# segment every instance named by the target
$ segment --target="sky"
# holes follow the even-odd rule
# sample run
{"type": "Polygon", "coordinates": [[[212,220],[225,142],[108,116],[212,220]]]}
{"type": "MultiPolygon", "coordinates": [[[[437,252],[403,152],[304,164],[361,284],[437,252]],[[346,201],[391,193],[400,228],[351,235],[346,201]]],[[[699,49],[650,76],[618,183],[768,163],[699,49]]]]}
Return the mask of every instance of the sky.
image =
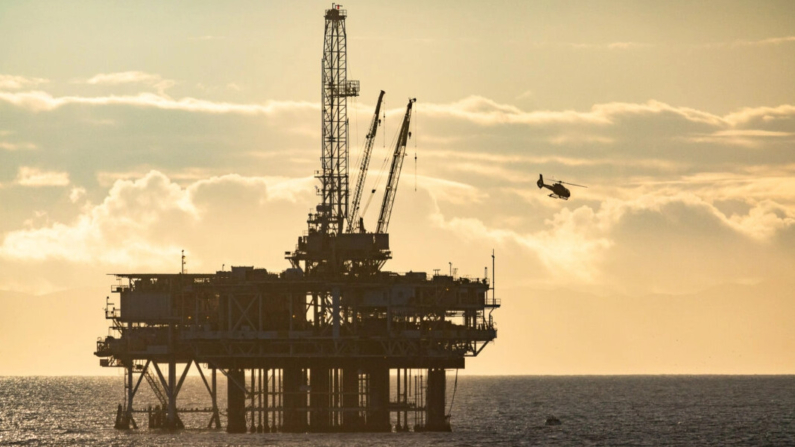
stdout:
{"type": "MultiPolygon", "coordinates": [[[[470,374],[795,374],[795,299],[795,28],[795,3],[787,1],[625,1],[379,2],[347,1],[349,79],[361,81],[361,96],[349,102],[352,174],[379,91],[386,90],[386,120],[376,143],[368,180],[377,180],[408,99],[417,97],[412,132],[390,228],[393,257],[386,268],[398,272],[456,268],[459,275],[482,276],[495,250],[498,340],[466,364],[470,374]],[[551,199],[535,185],[539,174],[577,184],[569,201],[551,199]]],[[[116,374],[98,366],[93,343],[108,332],[102,309],[114,278],[108,273],[179,272],[181,249],[186,251],[188,272],[211,272],[233,265],[253,265],[279,272],[289,266],[283,258],[306,228],[306,215],[316,204],[314,171],[320,168],[320,76],[325,2],[198,1],[82,2],[0,2],[0,375],[116,374]]],[[[378,197],[365,216],[368,229],[375,225],[378,197]]]]}

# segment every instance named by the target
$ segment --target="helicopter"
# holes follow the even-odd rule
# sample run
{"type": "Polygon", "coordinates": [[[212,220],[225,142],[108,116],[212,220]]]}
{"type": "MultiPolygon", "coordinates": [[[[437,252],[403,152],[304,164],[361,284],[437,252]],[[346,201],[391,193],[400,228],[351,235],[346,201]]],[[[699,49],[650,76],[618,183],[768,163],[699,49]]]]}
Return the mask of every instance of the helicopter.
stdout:
{"type": "Polygon", "coordinates": [[[580,187],[587,188],[587,186],[579,185],[571,183],[561,181],[557,181],[551,185],[545,184],[543,179],[543,175],[541,173],[537,182],[539,189],[543,187],[548,189],[553,192],[548,196],[557,199],[567,200],[571,196],[569,189],[562,185],[564,184],[580,187]]]}

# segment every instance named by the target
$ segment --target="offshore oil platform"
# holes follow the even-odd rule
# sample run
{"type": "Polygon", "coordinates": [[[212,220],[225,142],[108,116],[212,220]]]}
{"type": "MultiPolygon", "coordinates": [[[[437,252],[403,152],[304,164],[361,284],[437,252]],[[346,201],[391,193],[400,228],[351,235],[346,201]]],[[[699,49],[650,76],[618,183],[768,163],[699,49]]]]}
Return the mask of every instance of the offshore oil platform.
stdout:
{"type": "Polygon", "coordinates": [[[149,428],[183,429],[181,414],[207,412],[209,428],[221,428],[221,411],[218,405],[217,371],[227,380],[226,430],[231,433],[252,432],[330,432],[449,431],[450,425],[446,394],[446,370],[465,368],[465,357],[477,356],[497,335],[491,312],[501,306],[487,277],[479,279],[415,272],[401,274],[382,270],[390,256],[388,228],[409,137],[413,100],[409,100],[397,137],[376,230],[367,232],[360,214],[361,195],[378,126],[384,91],[380,94],[364,145],[352,204],[349,200],[347,97],[359,96],[359,82],[347,80],[345,11],[337,4],[325,11],[325,31],[322,73],[322,170],[316,172],[321,200],[308,219],[308,231],[299,237],[295,250],[284,253],[291,266],[280,272],[243,266],[201,275],[184,272],[173,274],[119,274],[111,292],[119,294],[120,307],[106,301],[105,317],[112,321],[111,335],[98,339],[96,352],[101,366],[124,368],[125,399],[117,408],[115,428],[135,428],[147,416],[149,428]],[[178,407],[178,395],[192,365],[198,372],[209,395],[210,406],[202,409],[178,407]],[[159,402],[154,408],[134,407],[136,394],[145,379],[159,402]]]}

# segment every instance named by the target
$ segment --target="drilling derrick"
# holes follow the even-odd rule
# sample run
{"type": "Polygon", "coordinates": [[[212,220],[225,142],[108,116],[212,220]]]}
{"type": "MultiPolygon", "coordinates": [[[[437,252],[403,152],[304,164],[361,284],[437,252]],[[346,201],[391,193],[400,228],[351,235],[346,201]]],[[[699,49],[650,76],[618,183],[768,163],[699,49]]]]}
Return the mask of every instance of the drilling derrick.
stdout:
{"type": "Polygon", "coordinates": [[[363,276],[374,274],[379,266],[391,257],[388,235],[344,232],[344,227],[349,218],[348,130],[347,98],[358,96],[360,88],[358,81],[349,81],[347,77],[346,10],[340,9],[340,5],[335,5],[325,12],[324,49],[322,63],[322,136],[321,171],[316,174],[321,184],[319,192],[322,201],[308,217],[308,234],[299,238],[295,251],[286,255],[294,267],[301,270],[306,276],[329,278],[339,278],[346,275],[363,276]]]}
{"type": "Polygon", "coordinates": [[[322,234],[337,235],[343,233],[343,227],[348,215],[348,148],[348,131],[347,98],[359,96],[359,81],[347,81],[347,53],[345,20],[347,15],[345,10],[335,7],[326,11],[325,18],[325,32],[322,65],[322,154],[321,158],[322,170],[318,175],[321,185],[322,202],[317,208],[317,214],[310,224],[310,228],[322,234]]]}
{"type": "Polygon", "coordinates": [[[181,429],[190,422],[185,413],[209,413],[209,428],[221,428],[223,413],[227,432],[440,431],[450,430],[445,370],[465,368],[465,357],[476,357],[497,335],[491,312],[501,306],[488,280],[420,272],[397,273],[382,270],[390,256],[388,228],[411,124],[412,99],[408,104],[392,156],[392,163],[376,232],[368,232],[357,222],[363,184],[377,127],[383,91],[378,102],[365,147],[352,207],[349,211],[347,98],[359,95],[359,82],[347,80],[345,11],[336,4],[326,11],[322,74],[322,137],[321,170],[316,172],[321,200],[308,217],[308,231],[299,237],[294,250],[284,255],[292,266],[280,272],[240,265],[212,273],[133,273],[118,273],[110,292],[118,294],[119,307],[106,300],[105,319],[112,321],[112,335],[98,339],[95,354],[103,367],[122,367],[125,375],[124,398],[116,412],[116,429],[136,428],[148,415],[149,428],[181,429]],[[207,408],[180,408],[176,402],[190,367],[196,368],[211,398],[207,408]],[[157,399],[147,408],[137,403],[136,394],[144,379],[157,399]],[[217,371],[227,383],[227,410],[219,409],[217,397],[217,371]]]}

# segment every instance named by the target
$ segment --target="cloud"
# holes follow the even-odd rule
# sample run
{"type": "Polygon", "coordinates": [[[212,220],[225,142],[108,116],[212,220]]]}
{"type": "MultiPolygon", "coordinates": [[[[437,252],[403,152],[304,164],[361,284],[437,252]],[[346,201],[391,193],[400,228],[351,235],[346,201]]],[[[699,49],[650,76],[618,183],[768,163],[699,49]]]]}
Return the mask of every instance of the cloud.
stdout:
{"type": "Polygon", "coordinates": [[[502,228],[489,228],[482,220],[475,218],[453,217],[448,219],[440,213],[433,215],[431,221],[435,226],[454,233],[466,240],[490,241],[504,247],[513,244],[532,253],[536,257],[547,267],[547,274],[557,278],[570,277],[583,281],[590,282],[596,279],[599,273],[598,262],[613,242],[593,229],[595,214],[590,207],[581,207],[573,211],[565,209],[556,214],[553,218],[546,221],[547,229],[531,233],[502,228]]]}
{"type": "MultiPolygon", "coordinates": [[[[132,180],[117,180],[110,189],[106,198],[100,204],[83,206],[79,215],[70,223],[46,222],[42,225],[8,232],[0,245],[0,258],[12,261],[40,262],[53,261],[121,266],[131,269],[143,267],[162,268],[171,264],[175,255],[182,249],[208,239],[227,246],[231,238],[219,236],[225,231],[233,231],[233,235],[245,234],[242,240],[248,250],[255,235],[235,232],[237,221],[259,226],[264,216],[252,214],[264,211],[263,205],[275,202],[294,203],[301,194],[309,196],[314,177],[296,179],[282,178],[248,177],[232,174],[202,179],[182,187],[158,171],[151,171],[142,177],[132,180]],[[230,211],[231,204],[242,207],[242,210],[230,211]]],[[[70,194],[71,202],[77,202],[86,192],[81,188],[74,188],[70,194]]],[[[197,260],[193,265],[200,265],[202,260],[197,260]]]]}
{"type": "Polygon", "coordinates": [[[70,192],[69,198],[72,203],[76,203],[77,202],[86,195],[86,191],[85,188],[79,187],[74,187],[70,192]]]}
{"type": "Polygon", "coordinates": [[[228,38],[225,36],[203,35],[204,36],[194,37],[193,37],[188,40],[199,41],[205,41],[220,40],[224,40],[228,38]]]}
{"type": "Polygon", "coordinates": [[[731,45],[736,47],[741,46],[763,46],[778,45],[795,42],[795,36],[787,36],[783,37],[769,38],[757,40],[740,40],[734,41],[731,45]]]}
{"type": "Polygon", "coordinates": [[[775,120],[790,119],[795,117],[795,106],[786,104],[775,107],[768,107],[768,106],[748,108],[744,108],[737,112],[730,113],[724,117],[725,122],[732,126],[736,126],[754,123],[768,123],[775,120]]]}
{"type": "MultiPolygon", "coordinates": [[[[628,41],[616,41],[618,42],[598,43],[585,43],[563,42],[535,42],[529,43],[530,46],[541,49],[548,48],[560,49],[583,50],[610,51],[616,51],[649,48],[656,46],[654,44],[628,41]]],[[[527,47],[527,42],[515,40],[512,39],[507,42],[511,44],[520,44],[527,47]]]]}
{"type": "Polygon", "coordinates": [[[0,149],[9,151],[26,150],[32,150],[37,148],[36,144],[28,143],[13,143],[5,141],[0,141],[0,149]]]}
{"type": "Polygon", "coordinates": [[[70,182],[68,172],[50,171],[42,171],[36,168],[28,167],[20,167],[15,182],[22,186],[36,187],[51,186],[67,186],[70,182]]]}
{"type": "Polygon", "coordinates": [[[615,142],[614,138],[597,135],[584,135],[572,134],[570,135],[562,134],[549,138],[548,140],[551,144],[558,145],[562,145],[575,144],[579,145],[586,144],[610,144],[615,142]]]}
{"type": "MultiPolygon", "coordinates": [[[[675,278],[677,274],[691,277],[689,285],[698,283],[698,269],[712,269],[703,279],[732,279],[720,272],[722,264],[733,274],[747,265],[742,249],[732,249],[731,263],[718,245],[710,245],[716,237],[738,247],[769,247],[777,237],[795,229],[795,180],[756,178],[747,174],[700,174],[665,183],[624,184],[587,196],[578,194],[578,203],[525,201],[520,205],[491,189],[425,176],[418,177],[418,187],[427,193],[406,197],[400,202],[415,224],[399,230],[415,233],[416,222],[431,222],[432,242],[414,234],[414,243],[436,243],[435,239],[469,250],[496,246],[513,258],[516,265],[535,265],[533,272],[522,277],[551,283],[605,285],[629,268],[640,276],[630,282],[648,286],[642,276],[653,270],[658,257],[664,257],[669,265],[654,278],[675,278]],[[671,253],[687,253],[686,271],[677,266],[671,253]],[[721,201],[743,201],[744,207],[722,208],[721,201]],[[504,199],[508,207],[494,202],[504,199]],[[706,265],[696,263],[700,257],[706,265]]],[[[125,269],[171,269],[181,248],[191,250],[194,268],[225,261],[236,262],[251,260],[252,246],[262,246],[275,253],[292,248],[292,241],[284,241],[284,234],[292,234],[303,224],[304,212],[314,201],[314,177],[253,177],[231,174],[186,180],[182,185],[156,170],[134,178],[116,180],[104,200],[96,205],[84,201],[85,191],[77,186],[68,194],[78,214],[72,221],[53,222],[48,215],[29,221],[23,229],[8,232],[0,245],[0,259],[13,263],[65,262],[70,265],[118,266],[125,269]]],[[[765,262],[749,270],[748,278],[768,267],[765,262]]],[[[407,190],[412,186],[404,181],[402,189],[407,190]]]]}
{"type": "Polygon", "coordinates": [[[113,85],[141,83],[153,87],[161,96],[165,96],[165,91],[178,83],[170,79],[164,79],[158,74],[152,74],[139,71],[122,72],[103,74],[98,74],[86,81],[87,84],[96,85],[113,85]]]}
{"type": "MultiPolygon", "coordinates": [[[[575,124],[601,128],[606,128],[620,124],[624,119],[642,117],[676,118],[688,123],[712,128],[726,136],[732,131],[735,135],[752,136],[779,136],[762,129],[746,129],[741,126],[752,126],[795,117],[795,105],[785,104],[773,107],[766,106],[744,108],[725,115],[720,115],[688,107],[674,106],[660,101],[650,100],[644,103],[615,102],[596,104],[586,111],[570,110],[545,110],[525,111],[514,105],[501,103],[481,96],[474,95],[454,102],[445,104],[431,103],[418,104],[417,108],[422,114],[435,118],[450,118],[462,120],[483,126],[516,125],[542,126],[555,124],[570,125],[575,124]]],[[[611,138],[601,135],[585,135],[578,136],[585,141],[609,143],[611,138]]],[[[556,137],[561,143],[572,137],[567,134],[556,137]]],[[[399,110],[392,110],[393,115],[399,110]]]]}
{"type": "Polygon", "coordinates": [[[139,71],[129,71],[125,72],[120,72],[104,74],[98,74],[87,80],[85,83],[95,85],[115,85],[131,83],[137,83],[154,84],[161,81],[162,77],[157,74],[151,74],[139,71]]]}
{"type": "Polygon", "coordinates": [[[181,222],[195,218],[196,212],[187,198],[184,191],[161,174],[153,172],[145,177],[134,182],[120,181],[116,183],[103,203],[87,210],[72,224],[54,223],[44,227],[13,231],[7,234],[0,248],[0,257],[13,260],[38,261],[56,259],[72,262],[99,262],[115,264],[122,263],[133,267],[162,259],[176,250],[174,246],[154,244],[148,237],[152,228],[163,219],[170,219],[181,222]]]}
{"type": "Polygon", "coordinates": [[[466,120],[479,125],[488,126],[512,124],[538,125],[551,124],[571,124],[575,123],[604,126],[614,124],[621,118],[626,116],[666,114],[682,118],[687,121],[714,126],[727,125],[726,120],[719,116],[688,107],[676,107],[657,101],[651,100],[644,103],[624,103],[618,102],[593,105],[590,111],[576,111],[572,110],[558,111],[545,110],[528,112],[508,104],[501,104],[493,100],[480,96],[470,96],[459,101],[447,104],[423,104],[419,106],[424,114],[436,117],[448,117],[466,120]]]}
{"type": "MultiPolygon", "coordinates": [[[[595,204],[559,209],[544,221],[544,227],[539,230],[508,225],[509,218],[500,217],[488,225],[482,217],[448,216],[439,209],[432,217],[432,224],[467,241],[506,248],[517,247],[547,267],[546,277],[567,283],[574,281],[589,284],[616,282],[608,279],[621,277],[621,270],[631,265],[635,270],[654,269],[655,256],[666,256],[671,265],[658,274],[675,278],[677,274],[688,276],[709,270],[702,280],[730,281],[737,268],[751,267],[757,275],[766,268],[775,268],[780,257],[771,257],[770,265],[754,265],[757,252],[752,254],[749,250],[767,251],[777,236],[795,228],[795,204],[750,193],[746,187],[714,193],[721,185],[710,185],[688,191],[691,185],[683,184],[677,187],[633,188],[622,197],[601,198],[595,204]],[[712,200],[746,201],[747,205],[745,212],[722,212],[712,200]],[[727,260],[724,249],[743,250],[749,258],[727,260]],[[688,257],[682,265],[694,271],[681,270],[672,257],[676,252],[688,257]],[[720,273],[721,266],[725,266],[727,274],[720,273]],[[706,264],[699,267],[698,260],[706,264]]],[[[539,218],[555,208],[533,203],[535,211],[539,218]]],[[[699,283],[700,279],[694,276],[688,279],[690,287],[699,283]]],[[[632,282],[643,283],[643,278],[635,278],[632,282]]],[[[740,251],[732,256],[743,256],[740,251]]]]}
{"type": "Polygon", "coordinates": [[[299,111],[314,111],[319,110],[319,104],[303,101],[270,101],[265,104],[242,104],[223,102],[216,102],[188,97],[177,100],[159,94],[149,93],[140,93],[136,95],[87,97],[79,96],[70,96],[54,97],[48,93],[40,91],[29,91],[12,93],[6,92],[0,92],[0,100],[25,109],[36,112],[51,111],[69,105],[88,105],[97,106],[122,105],[201,113],[222,114],[272,115],[280,112],[299,111]]]}
{"type": "MultiPolygon", "coordinates": [[[[542,137],[546,142],[559,146],[577,146],[598,144],[611,145],[632,134],[611,131],[628,120],[651,119],[658,120],[647,129],[654,132],[678,133],[680,137],[696,143],[707,143],[722,138],[730,144],[745,144],[748,138],[774,136],[763,132],[774,132],[768,127],[774,122],[786,120],[795,116],[795,106],[786,104],[774,107],[761,107],[745,108],[722,116],[690,107],[675,106],[654,100],[643,103],[618,102],[595,104],[588,110],[540,110],[526,111],[514,105],[502,103],[485,97],[473,95],[450,103],[434,103],[420,104],[416,107],[425,117],[466,122],[486,127],[522,125],[548,129],[548,134],[542,137]],[[680,125],[670,124],[679,121],[680,125]]],[[[320,108],[319,103],[303,101],[270,101],[260,104],[245,104],[188,97],[174,99],[163,93],[144,92],[132,95],[81,96],[55,96],[43,91],[0,92],[0,100],[24,109],[36,112],[52,111],[68,105],[103,106],[126,106],[211,114],[273,115],[292,112],[317,112],[320,108]]],[[[90,81],[98,83],[151,82],[160,81],[152,85],[163,87],[159,76],[140,72],[125,72],[97,75],[90,81]]],[[[307,127],[300,123],[293,123],[289,131],[312,135],[317,133],[316,126],[307,127]]],[[[429,133],[426,141],[452,144],[462,140],[439,137],[429,133]]],[[[402,110],[394,109],[389,114],[400,117],[402,110]]],[[[371,108],[360,105],[369,114],[371,108]]]]}
{"type": "MultiPolygon", "coordinates": [[[[436,204],[440,202],[446,202],[454,204],[477,204],[481,203],[488,198],[487,194],[472,185],[426,176],[417,176],[417,187],[426,190],[430,195],[436,204]]],[[[406,185],[404,180],[403,188],[408,189],[408,185],[406,185]]]]}
{"type": "Polygon", "coordinates": [[[631,42],[626,41],[624,42],[615,42],[603,44],[587,44],[575,43],[561,44],[573,49],[582,50],[628,50],[646,48],[652,47],[653,45],[645,43],[631,42]]]}
{"type": "Polygon", "coordinates": [[[763,200],[748,211],[747,215],[740,215],[734,214],[729,217],[727,223],[737,230],[757,239],[762,241],[769,240],[778,232],[786,229],[795,225],[795,214],[790,209],[770,200],[763,200]]]}
{"type": "Polygon", "coordinates": [[[741,129],[737,130],[731,130],[717,131],[712,135],[719,136],[726,136],[731,137],[735,136],[756,137],[785,137],[795,135],[795,133],[789,132],[781,132],[761,130],[751,129],[741,129]]]}
{"type": "Polygon", "coordinates": [[[316,179],[311,176],[298,178],[276,177],[247,177],[236,174],[226,174],[196,181],[187,187],[187,191],[192,201],[202,190],[210,188],[217,188],[224,185],[245,186],[260,190],[268,193],[261,196],[260,204],[270,200],[281,200],[296,203],[300,195],[304,195],[310,191],[314,191],[313,187],[316,183],[316,179]]]}
{"type": "Polygon", "coordinates": [[[634,42],[614,42],[607,45],[607,48],[611,50],[627,50],[632,49],[647,48],[652,46],[651,44],[634,42]]]}
{"type": "Polygon", "coordinates": [[[686,140],[699,143],[711,143],[723,145],[734,145],[753,148],[754,147],[759,147],[764,143],[775,139],[782,140],[786,140],[795,135],[793,132],[772,131],[753,129],[730,129],[726,130],[717,131],[707,134],[699,134],[687,137],[686,140]]]}
{"type": "Polygon", "coordinates": [[[39,78],[32,78],[20,76],[6,75],[0,74],[0,90],[15,90],[32,87],[49,82],[47,79],[39,78]]]}
{"type": "Polygon", "coordinates": [[[554,155],[534,155],[506,154],[482,152],[469,152],[439,149],[424,149],[421,154],[422,159],[429,158],[446,161],[442,166],[446,169],[468,171],[472,171],[469,167],[472,163],[476,163],[480,166],[498,164],[505,164],[514,169],[518,169],[526,173],[526,167],[521,165],[533,166],[546,165],[559,165],[569,167],[588,167],[611,166],[619,165],[636,168],[651,168],[666,171],[673,171],[681,167],[680,163],[661,159],[647,158],[631,160],[624,160],[600,156],[595,158],[573,157],[554,155]],[[466,165],[458,170],[459,163],[464,161],[466,165]]]}
{"type": "Polygon", "coordinates": [[[525,90],[525,91],[515,97],[516,100],[525,99],[533,97],[536,94],[531,90],[525,90]]]}

